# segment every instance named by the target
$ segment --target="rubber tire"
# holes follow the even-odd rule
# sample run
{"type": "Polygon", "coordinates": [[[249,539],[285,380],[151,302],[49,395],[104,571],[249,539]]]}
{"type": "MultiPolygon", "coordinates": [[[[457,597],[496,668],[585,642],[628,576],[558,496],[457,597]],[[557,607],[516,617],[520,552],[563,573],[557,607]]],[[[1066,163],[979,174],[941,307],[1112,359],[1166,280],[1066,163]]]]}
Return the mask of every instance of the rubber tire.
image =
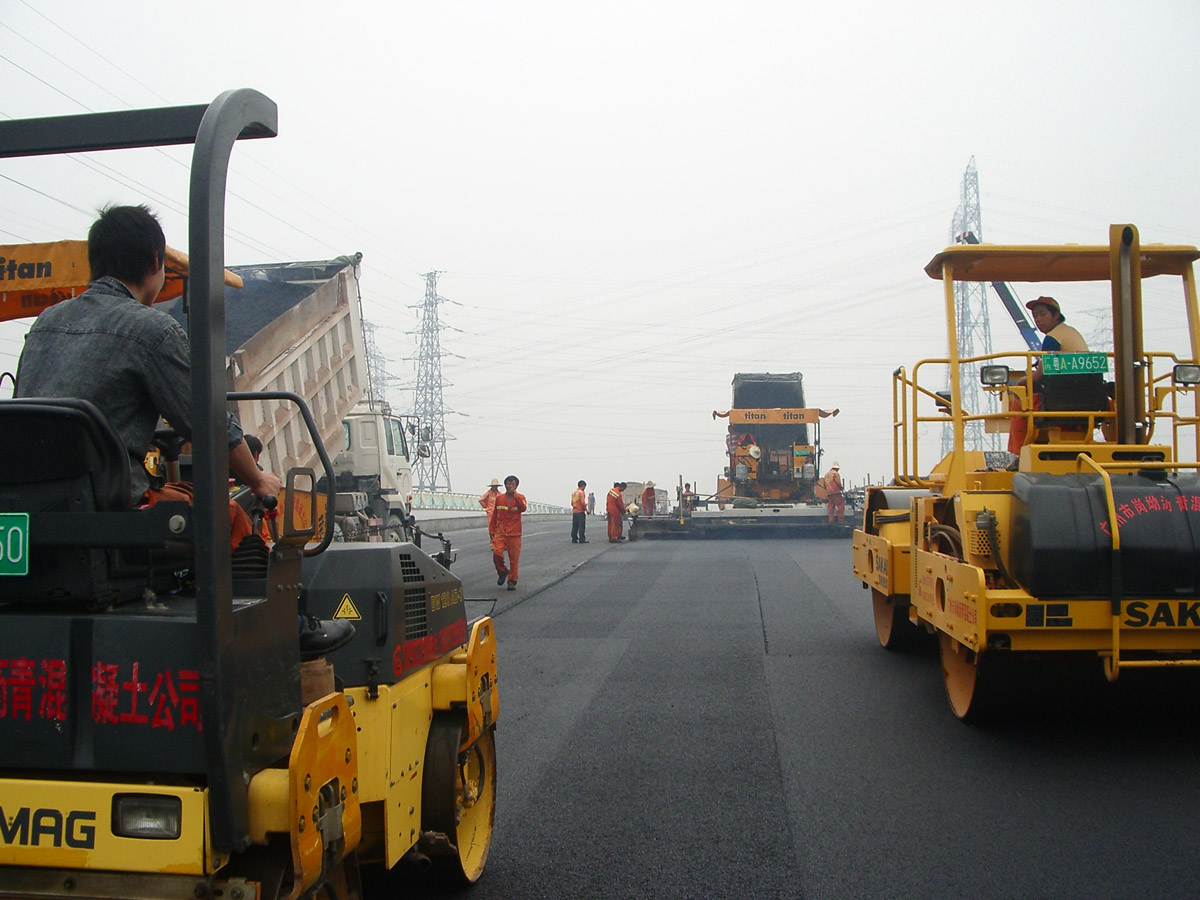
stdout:
{"type": "Polygon", "coordinates": [[[395,514],[389,516],[388,522],[384,532],[384,537],[385,541],[390,542],[403,543],[412,542],[412,536],[410,530],[404,526],[403,521],[395,514]]]}
{"type": "Polygon", "coordinates": [[[496,797],[496,761],[494,729],[490,729],[466,750],[459,750],[466,731],[465,715],[461,713],[436,712],[427,740],[422,788],[422,830],[445,835],[449,842],[450,852],[430,855],[435,876],[450,883],[473,884],[482,874],[489,854],[493,834],[496,797]],[[463,804],[463,772],[475,789],[473,803],[463,804]]]}

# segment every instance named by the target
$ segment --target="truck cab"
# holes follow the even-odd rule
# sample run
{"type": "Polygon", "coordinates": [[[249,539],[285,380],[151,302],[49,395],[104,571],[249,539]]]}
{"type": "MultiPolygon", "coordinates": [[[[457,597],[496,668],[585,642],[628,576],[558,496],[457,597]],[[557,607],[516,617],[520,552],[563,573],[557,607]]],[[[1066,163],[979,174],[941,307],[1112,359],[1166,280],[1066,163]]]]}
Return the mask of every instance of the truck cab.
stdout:
{"type": "Polygon", "coordinates": [[[338,492],[354,492],[366,495],[339,504],[366,510],[384,526],[384,533],[391,540],[412,540],[413,470],[413,453],[408,442],[416,431],[416,423],[412,416],[392,415],[390,404],[365,400],[359,402],[342,421],[342,448],[334,457],[334,471],[337,476],[338,492]]]}

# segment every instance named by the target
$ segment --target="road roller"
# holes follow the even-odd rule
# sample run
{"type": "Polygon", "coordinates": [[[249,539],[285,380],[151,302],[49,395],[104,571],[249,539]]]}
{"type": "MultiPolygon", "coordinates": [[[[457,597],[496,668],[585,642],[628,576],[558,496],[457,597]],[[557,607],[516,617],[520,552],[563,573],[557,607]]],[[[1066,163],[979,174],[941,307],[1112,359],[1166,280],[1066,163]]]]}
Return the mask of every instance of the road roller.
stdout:
{"type": "Polygon", "coordinates": [[[1200,253],[1192,246],[1142,243],[1136,226],[1110,225],[1107,244],[1026,245],[962,244],[945,248],[924,269],[943,286],[948,354],[893,372],[893,480],[867,489],[862,522],[853,535],[853,574],[870,593],[878,642],[891,651],[936,641],[949,708],[963,721],[979,721],[1011,706],[1012,692],[1024,673],[1059,662],[1093,667],[1113,682],[1126,670],[1200,666],[1200,492],[1197,384],[1200,380],[1200,327],[1193,264],[1200,253]],[[1082,308],[1087,299],[1061,303],[1053,297],[1099,298],[1099,336],[1072,347],[1045,339],[1042,349],[960,356],[955,288],[967,281],[1036,292],[1042,305],[1059,310],[1082,308]],[[943,428],[950,430],[950,450],[939,457],[930,446],[943,428]],[[993,434],[1008,437],[1009,452],[987,449],[993,434]]]}

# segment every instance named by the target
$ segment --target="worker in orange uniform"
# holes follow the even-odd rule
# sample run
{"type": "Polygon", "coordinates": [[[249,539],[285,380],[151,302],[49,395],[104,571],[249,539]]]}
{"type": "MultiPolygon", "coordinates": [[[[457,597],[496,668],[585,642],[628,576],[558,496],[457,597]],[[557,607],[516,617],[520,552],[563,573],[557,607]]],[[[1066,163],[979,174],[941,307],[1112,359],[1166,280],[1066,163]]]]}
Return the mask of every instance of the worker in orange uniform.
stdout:
{"type": "Polygon", "coordinates": [[[527,506],[525,497],[516,490],[520,480],[514,475],[508,475],[504,482],[505,492],[497,494],[489,530],[495,567],[498,574],[497,585],[504,584],[507,578],[507,590],[515,590],[518,578],[518,568],[521,549],[522,532],[521,517],[527,506]],[[508,555],[508,562],[505,566],[505,551],[508,555]]]}
{"type": "Polygon", "coordinates": [[[690,483],[685,483],[681,496],[681,511],[686,512],[691,512],[695,507],[696,496],[691,487],[690,483]]]}
{"type": "Polygon", "coordinates": [[[586,530],[587,508],[586,481],[580,480],[575,491],[571,494],[572,523],[571,532],[571,543],[587,543],[585,534],[586,530]]]}
{"type": "Polygon", "coordinates": [[[652,517],[656,510],[655,505],[656,501],[655,488],[655,483],[652,481],[647,481],[644,488],[641,499],[641,515],[648,517],[652,517]]]}
{"type": "Polygon", "coordinates": [[[616,543],[622,541],[623,519],[626,513],[626,509],[622,494],[627,485],[621,482],[615,482],[606,499],[606,511],[608,538],[611,543],[616,543]]]}
{"type": "Polygon", "coordinates": [[[500,483],[498,479],[493,478],[484,494],[480,496],[479,501],[480,506],[485,510],[488,524],[489,533],[491,533],[494,508],[499,493],[500,483]]]}
{"type": "Polygon", "coordinates": [[[828,523],[833,525],[836,512],[837,522],[844,522],[844,507],[843,484],[840,476],[839,463],[835,461],[824,478],[828,516],[828,523]]]}

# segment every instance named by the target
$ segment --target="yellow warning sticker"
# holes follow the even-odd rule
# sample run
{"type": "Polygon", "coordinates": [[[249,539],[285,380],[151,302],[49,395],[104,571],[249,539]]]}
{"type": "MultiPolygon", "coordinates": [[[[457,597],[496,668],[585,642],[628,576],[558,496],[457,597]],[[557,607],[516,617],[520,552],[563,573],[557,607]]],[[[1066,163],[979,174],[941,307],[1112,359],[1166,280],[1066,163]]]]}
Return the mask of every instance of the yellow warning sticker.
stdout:
{"type": "Polygon", "coordinates": [[[348,592],[343,597],[333,617],[335,619],[340,619],[361,620],[362,617],[355,606],[348,592]]]}

